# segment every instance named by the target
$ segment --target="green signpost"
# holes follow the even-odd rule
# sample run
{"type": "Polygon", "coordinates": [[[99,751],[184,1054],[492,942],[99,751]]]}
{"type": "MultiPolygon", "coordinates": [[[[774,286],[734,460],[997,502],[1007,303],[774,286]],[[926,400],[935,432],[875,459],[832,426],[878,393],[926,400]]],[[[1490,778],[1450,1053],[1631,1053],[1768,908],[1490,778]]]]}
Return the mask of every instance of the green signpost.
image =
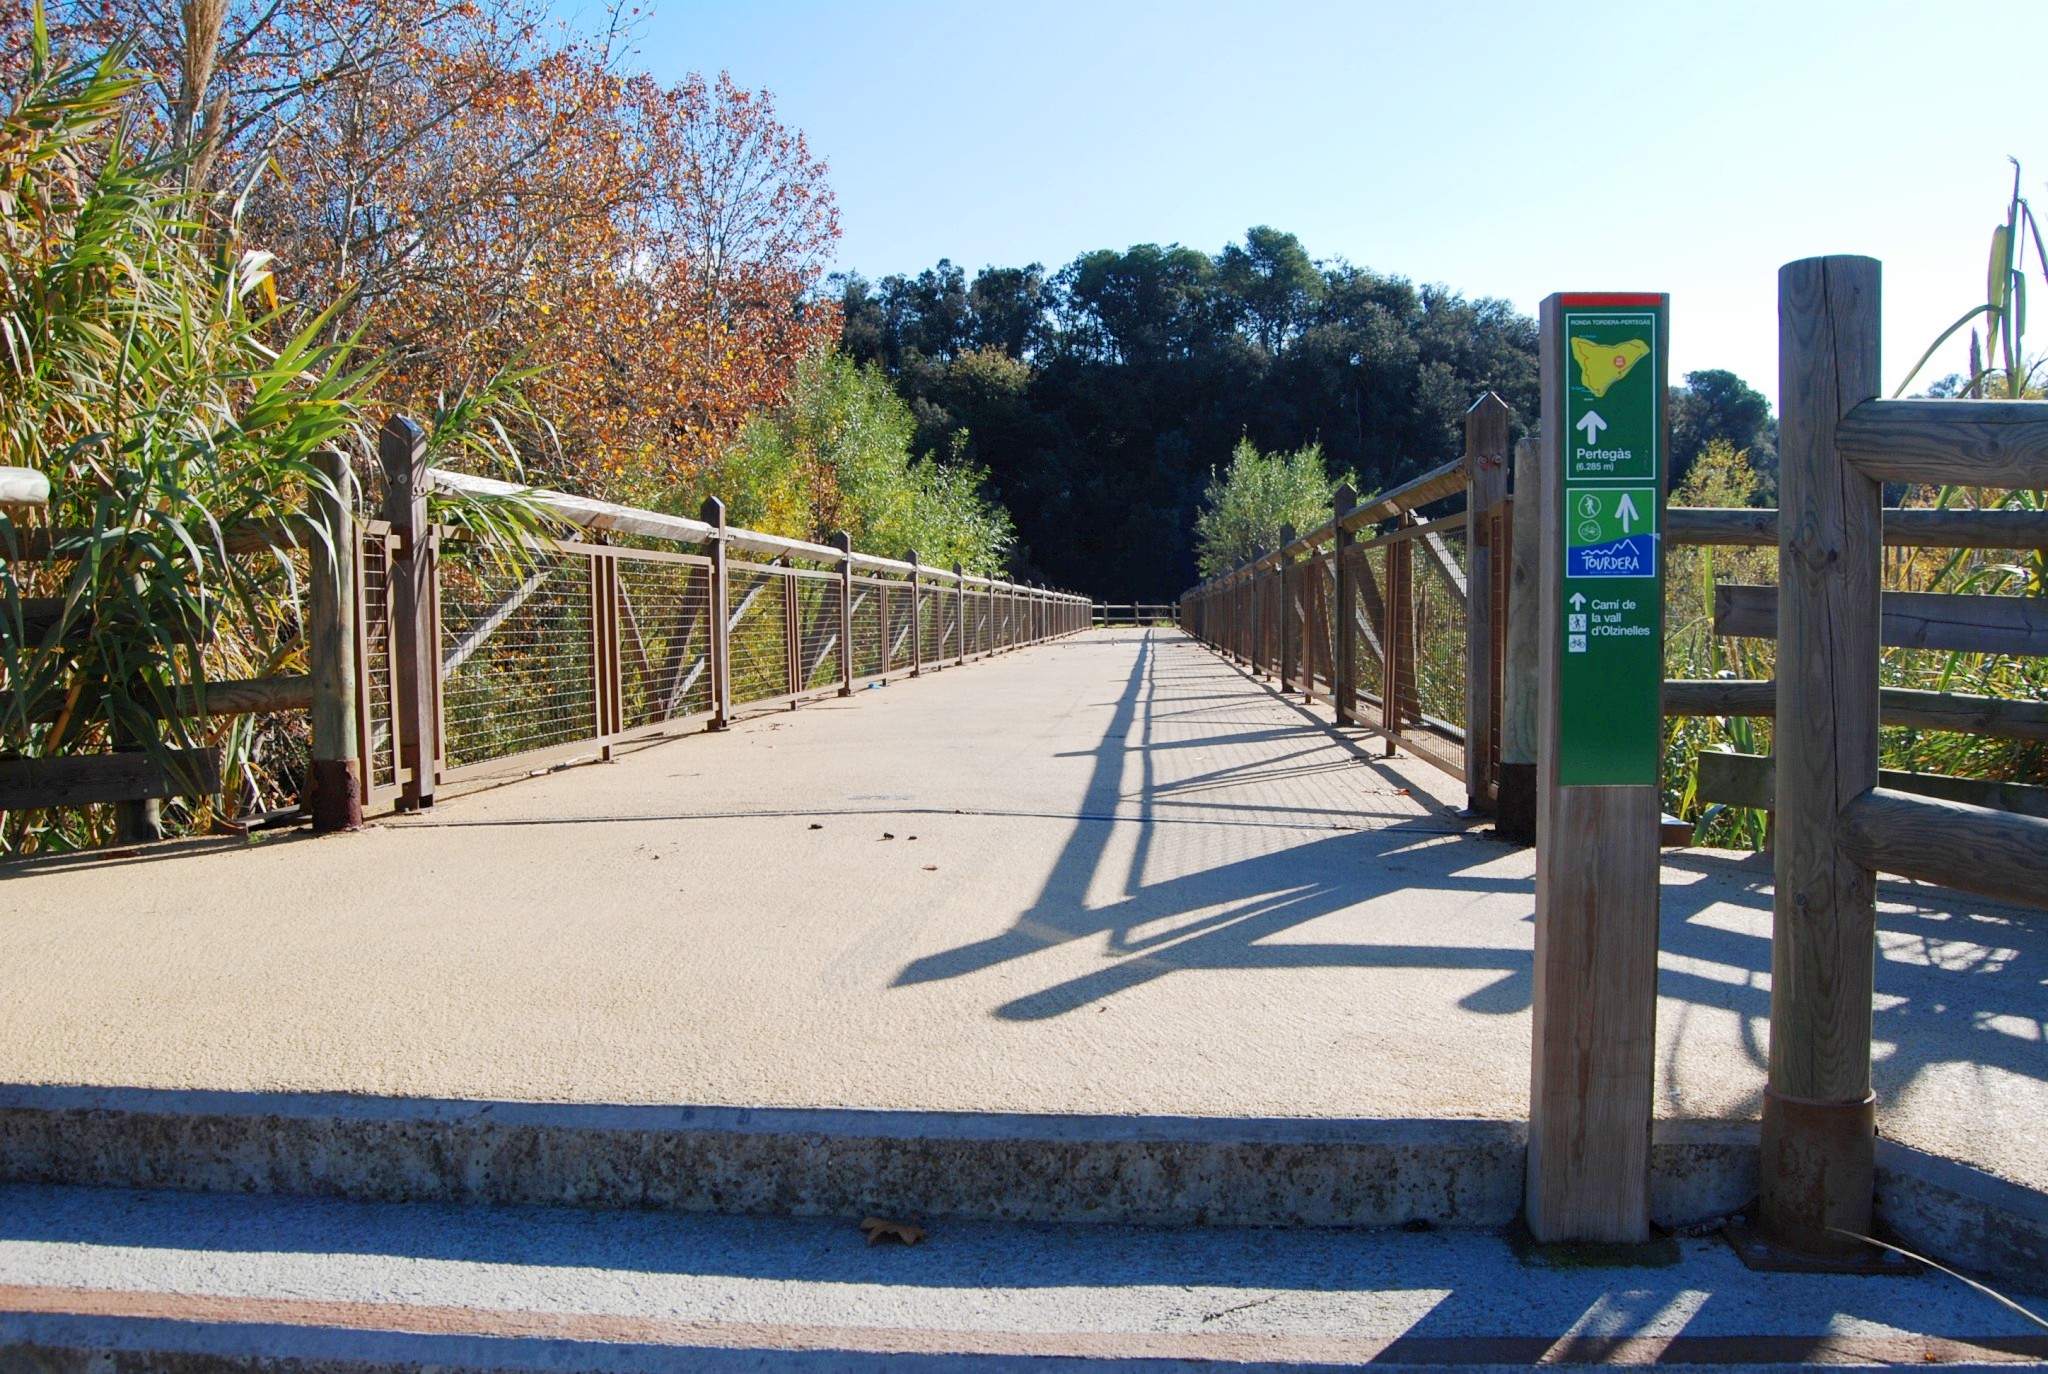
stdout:
{"type": "Polygon", "coordinates": [[[1565,295],[1558,299],[1556,354],[1562,365],[1561,473],[1562,575],[1552,593],[1561,599],[1556,780],[1562,786],[1656,785],[1662,748],[1662,525],[1666,372],[1666,298],[1660,295],[1565,295]]]}
{"type": "Polygon", "coordinates": [[[1540,502],[1540,607],[1536,897],[1533,961],[1531,1104],[1523,1215],[1537,1240],[1641,1243],[1650,1236],[1650,1154],[1653,1099],[1660,876],[1663,501],[1666,433],[1667,299],[1664,295],[1555,294],[1540,305],[1543,397],[1540,502]]]}

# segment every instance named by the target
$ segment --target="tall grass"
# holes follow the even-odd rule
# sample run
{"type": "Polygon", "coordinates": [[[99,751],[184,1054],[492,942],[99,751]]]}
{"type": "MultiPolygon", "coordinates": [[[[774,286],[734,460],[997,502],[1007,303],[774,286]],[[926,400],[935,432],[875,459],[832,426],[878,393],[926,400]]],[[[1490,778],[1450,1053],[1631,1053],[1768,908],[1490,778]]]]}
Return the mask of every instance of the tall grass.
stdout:
{"type": "MultiPolygon", "coordinates": [[[[228,747],[227,795],[252,805],[295,784],[301,742],[263,739],[256,724],[182,715],[176,699],[213,678],[266,675],[299,667],[306,558],[283,534],[265,555],[230,558],[223,533],[299,513],[322,478],[315,456],[355,439],[364,373],[349,369],[348,345],[317,343],[322,320],[298,320],[279,304],[269,255],[240,245],[234,212],[208,225],[184,196],[173,164],[134,144],[126,112],[136,81],[117,49],[84,63],[56,59],[38,13],[28,64],[0,122],[0,464],[38,468],[52,480],[46,532],[55,557],[0,564],[6,608],[0,618],[0,751],[46,757],[124,745],[155,752],[209,743],[228,747]],[[40,626],[27,615],[28,598],[55,600],[59,612],[40,626]]],[[[109,817],[96,810],[0,817],[0,851],[87,845],[105,837],[109,817]]],[[[26,533],[0,515],[0,542],[26,533]]]]}
{"type": "MultiPolygon", "coordinates": [[[[175,160],[136,142],[132,113],[138,82],[120,47],[80,62],[54,54],[38,7],[29,51],[0,112],[0,464],[41,470],[53,489],[46,514],[0,516],[0,552],[24,552],[30,540],[50,546],[37,558],[0,559],[0,756],[50,757],[136,747],[169,764],[174,749],[212,745],[224,751],[223,794],[169,806],[172,828],[205,829],[228,815],[281,803],[298,794],[308,752],[304,717],[211,717],[204,712],[207,681],[304,672],[308,559],[286,522],[329,486],[318,457],[338,448],[370,469],[364,406],[376,369],[346,340],[326,340],[328,320],[281,301],[270,255],[241,242],[239,206],[195,203],[175,160]],[[272,530],[258,552],[228,554],[230,532],[272,530]]],[[[0,813],[0,854],[92,846],[111,834],[110,807],[0,813]]],[[[500,397],[488,387],[481,400],[456,401],[434,440],[443,447],[493,445],[484,411],[500,397]]],[[[532,524],[518,508],[473,511],[469,524],[500,533],[532,524]]]]}

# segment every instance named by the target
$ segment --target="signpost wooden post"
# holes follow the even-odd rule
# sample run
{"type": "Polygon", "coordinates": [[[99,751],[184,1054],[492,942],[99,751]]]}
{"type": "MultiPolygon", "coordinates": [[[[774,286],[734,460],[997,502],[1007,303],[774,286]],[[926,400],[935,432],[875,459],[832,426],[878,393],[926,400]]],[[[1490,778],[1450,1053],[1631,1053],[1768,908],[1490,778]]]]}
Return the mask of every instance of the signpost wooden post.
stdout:
{"type": "Polygon", "coordinates": [[[1525,1201],[1528,1226],[1539,1241],[1647,1241],[1658,921],[1662,649],[1661,532],[1666,442],[1667,298],[1660,295],[1566,295],[1548,297],[1541,310],[1542,411],[1540,714],[1530,1137],[1525,1201]]]}

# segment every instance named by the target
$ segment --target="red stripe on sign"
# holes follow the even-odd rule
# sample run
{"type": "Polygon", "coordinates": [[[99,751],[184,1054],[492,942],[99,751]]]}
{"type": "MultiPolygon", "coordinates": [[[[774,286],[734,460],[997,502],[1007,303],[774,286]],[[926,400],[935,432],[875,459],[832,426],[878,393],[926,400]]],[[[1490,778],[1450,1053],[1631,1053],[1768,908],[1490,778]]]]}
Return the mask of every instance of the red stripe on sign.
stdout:
{"type": "Polygon", "coordinates": [[[1565,307],[1654,307],[1664,304],[1666,297],[1659,293],[1561,293],[1559,297],[1560,304],[1565,307]]]}

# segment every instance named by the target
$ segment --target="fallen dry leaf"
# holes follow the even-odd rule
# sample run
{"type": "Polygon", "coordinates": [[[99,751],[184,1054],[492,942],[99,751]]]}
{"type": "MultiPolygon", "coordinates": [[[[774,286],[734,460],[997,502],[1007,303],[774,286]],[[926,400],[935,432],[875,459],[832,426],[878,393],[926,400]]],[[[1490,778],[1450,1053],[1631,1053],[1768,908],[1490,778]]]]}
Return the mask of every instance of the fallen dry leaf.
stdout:
{"type": "Polygon", "coordinates": [[[924,865],[924,871],[937,871],[938,865],[924,865]]]}
{"type": "Polygon", "coordinates": [[[889,1221],[879,1217],[871,1216],[864,1219],[860,1227],[867,1235],[867,1243],[871,1246],[885,1240],[893,1240],[906,1245],[914,1245],[926,1238],[926,1230],[913,1224],[889,1221]]]}

